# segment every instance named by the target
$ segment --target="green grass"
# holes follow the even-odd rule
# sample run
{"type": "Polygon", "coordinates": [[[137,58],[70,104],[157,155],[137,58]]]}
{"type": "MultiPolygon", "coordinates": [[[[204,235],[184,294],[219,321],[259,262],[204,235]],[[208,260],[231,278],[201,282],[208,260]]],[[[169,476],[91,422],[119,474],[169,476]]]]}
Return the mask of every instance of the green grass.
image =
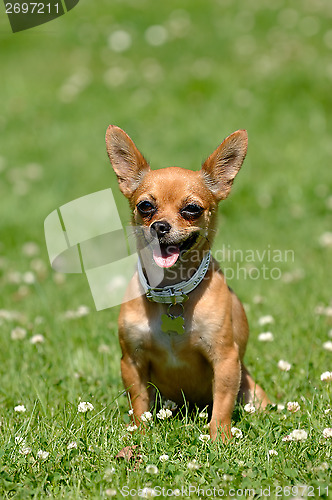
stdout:
{"type": "MultiPolygon", "coordinates": [[[[331,231],[332,76],[331,1],[299,2],[251,0],[244,2],[201,0],[148,3],[144,1],[82,2],[65,16],[46,25],[13,35],[2,8],[0,39],[0,206],[0,310],[17,312],[9,319],[1,312],[0,393],[0,498],[83,498],[124,497],[125,488],[164,487],[172,491],[183,488],[183,498],[208,498],[208,489],[219,488],[226,496],[253,498],[253,488],[257,498],[294,497],[324,494],[331,481],[331,439],[323,438],[323,429],[331,427],[331,385],[320,380],[321,372],[332,371],[331,352],[323,348],[332,327],[331,315],[317,314],[317,306],[331,306],[332,246],[321,245],[321,235],[331,231]],[[49,266],[42,225],[48,213],[75,198],[112,186],[124,224],[130,219],[126,201],[120,195],[105,152],[104,133],[111,122],[125,129],[155,168],[172,165],[196,169],[226,135],[239,128],[249,129],[249,152],[229,199],[220,206],[220,223],[214,251],[227,247],[244,251],[293,250],[295,259],[271,264],[281,269],[281,279],[243,278],[229,281],[247,308],[251,332],[245,363],[276,405],[298,400],[301,410],[295,413],[273,409],[261,414],[249,414],[237,407],[232,422],[244,435],[227,446],[198,440],[206,422],[197,416],[178,416],[162,422],[156,418],[145,436],[127,433],[128,408],[120,380],[120,355],[116,327],[118,307],[97,313],[84,275],[67,275],[63,284],[49,266]],[[130,34],[132,44],[125,52],[113,52],[108,43],[109,35],[120,29],[130,34]],[[169,36],[165,43],[155,47],[146,41],[145,32],[152,25],[164,25],[169,36]],[[142,460],[132,464],[115,457],[124,446],[137,445],[142,460]],[[304,442],[283,442],[282,438],[298,427],[309,434],[304,442]],[[65,312],[83,305],[89,306],[90,314],[76,319],[64,319],[65,312]],[[80,401],[91,401],[95,409],[84,416],[76,411],[80,401]],[[30,258],[22,250],[24,243],[36,242],[38,253],[30,258]],[[274,342],[260,343],[257,335],[268,328],[274,335],[274,342]],[[18,325],[28,332],[23,340],[12,340],[11,333],[18,325]],[[258,325],[259,317],[270,314],[276,322],[264,327],[258,325]],[[292,363],[289,373],[277,369],[280,358],[292,363]],[[45,341],[35,345],[29,341],[34,334],[43,334],[45,341]],[[30,163],[39,163],[41,175],[34,179],[30,163]],[[25,283],[28,270],[37,276],[34,284],[25,283]],[[148,464],[158,466],[157,474],[145,472],[148,464]],[[37,457],[39,449],[50,453],[44,461],[37,457]],[[18,404],[26,405],[25,414],[13,411],[18,404]],[[164,464],[158,458],[165,453],[170,457],[164,464]],[[23,447],[32,449],[27,455],[20,453],[23,447]],[[267,454],[272,448],[279,453],[275,457],[267,454]],[[199,468],[187,468],[195,459],[199,468]],[[205,489],[196,493],[188,487],[205,489]],[[67,449],[73,441],[78,448],[67,449]]],[[[272,266],[267,259],[244,263],[250,266],[272,266]]],[[[221,265],[236,269],[236,261],[221,265]]]]}

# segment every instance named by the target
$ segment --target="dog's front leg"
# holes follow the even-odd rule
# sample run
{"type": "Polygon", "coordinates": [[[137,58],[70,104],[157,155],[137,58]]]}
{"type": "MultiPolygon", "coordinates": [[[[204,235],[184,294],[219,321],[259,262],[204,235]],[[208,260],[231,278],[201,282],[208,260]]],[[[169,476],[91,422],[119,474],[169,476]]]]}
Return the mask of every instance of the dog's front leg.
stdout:
{"type": "Polygon", "coordinates": [[[138,426],[141,425],[141,417],[143,413],[149,410],[149,395],[147,386],[148,382],[148,370],[146,365],[136,363],[128,354],[124,354],[121,360],[121,369],[123,384],[126,389],[130,405],[133,411],[132,419],[134,424],[138,426]]]}
{"type": "Polygon", "coordinates": [[[231,346],[225,354],[223,347],[223,352],[221,356],[216,358],[213,364],[214,379],[213,386],[213,403],[212,414],[210,424],[210,435],[212,440],[215,440],[219,434],[224,442],[231,438],[231,420],[232,414],[239,389],[241,376],[241,368],[237,346],[231,346]]]}

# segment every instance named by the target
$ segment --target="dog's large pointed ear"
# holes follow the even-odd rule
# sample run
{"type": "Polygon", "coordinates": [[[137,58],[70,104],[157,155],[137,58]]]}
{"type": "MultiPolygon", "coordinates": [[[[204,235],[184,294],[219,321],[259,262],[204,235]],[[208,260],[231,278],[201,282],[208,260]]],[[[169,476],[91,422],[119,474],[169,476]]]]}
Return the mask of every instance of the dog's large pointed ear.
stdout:
{"type": "Polygon", "coordinates": [[[240,169],[246,155],[248,142],[247,130],[238,130],[226,138],[222,143],[208,158],[204,163],[201,170],[205,183],[209,189],[217,199],[219,201],[227,198],[233,183],[235,177],[240,169]]]}
{"type": "Polygon", "coordinates": [[[150,168],[146,160],[136,147],[134,143],[126,133],[120,128],[111,124],[106,131],[106,146],[108,155],[114,170],[117,176],[121,192],[128,198],[130,198],[141,182],[146,173],[150,170],[150,168]]]}

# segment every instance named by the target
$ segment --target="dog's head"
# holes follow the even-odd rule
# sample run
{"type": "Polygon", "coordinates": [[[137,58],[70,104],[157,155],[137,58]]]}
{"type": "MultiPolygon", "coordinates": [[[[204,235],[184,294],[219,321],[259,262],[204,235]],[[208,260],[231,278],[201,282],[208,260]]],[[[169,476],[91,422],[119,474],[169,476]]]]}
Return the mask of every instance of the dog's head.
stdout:
{"type": "Polygon", "coordinates": [[[128,135],[118,127],[110,125],[106,133],[107,152],[118,179],[120,190],[128,198],[132,211],[134,225],[142,229],[142,238],[138,238],[139,247],[151,247],[154,261],[159,267],[168,268],[174,266],[183,256],[194,249],[201,250],[211,245],[215,229],[215,219],[218,202],[228,196],[234,179],[242,164],[247,150],[247,131],[240,130],[227,137],[223,142],[209,157],[204,163],[200,171],[193,171],[176,167],[170,167],[152,171],[147,162],[128,135]]]}

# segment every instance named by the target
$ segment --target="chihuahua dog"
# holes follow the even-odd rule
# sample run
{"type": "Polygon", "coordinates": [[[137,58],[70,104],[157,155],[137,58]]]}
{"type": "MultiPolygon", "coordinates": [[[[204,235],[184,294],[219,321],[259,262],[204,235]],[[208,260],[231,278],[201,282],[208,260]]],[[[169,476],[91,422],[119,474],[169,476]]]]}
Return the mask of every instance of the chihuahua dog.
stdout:
{"type": "Polygon", "coordinates": [[[141,415],[152,407],[156,388],[163,397],[180,405],[186,402],[202,407],[211,406],[210,435],[214,441],[219,434],[224,442],[231,437],[231,418],[236,400],[263,408],[270,402],[264,391],[255,382],[244,365],[243,360],[249,333],[247,320],[242,304],[232,290],[228,287],[223,274],[210,252],[216,228],[218,203],[227,198],[234,180],[244,160],[247,150],[247,131],[240,130],[233,133],[208,157],[199,172],[176,167],[169,167],[152,171],[147,162],[128,135],[118,127],[110,125],[106,133],[107,151],[122,193],[129,200],[139,256],[138,269],[127,288],[128,296],[137,297],[122,303],[119,318],[119,339],[122,351],[121,368],[122,378],[133,412],[133,422],[138,426],[142,424],[141,415]],[[159,272],[158,284],[153,283],[154,270],[159,272]]]}

